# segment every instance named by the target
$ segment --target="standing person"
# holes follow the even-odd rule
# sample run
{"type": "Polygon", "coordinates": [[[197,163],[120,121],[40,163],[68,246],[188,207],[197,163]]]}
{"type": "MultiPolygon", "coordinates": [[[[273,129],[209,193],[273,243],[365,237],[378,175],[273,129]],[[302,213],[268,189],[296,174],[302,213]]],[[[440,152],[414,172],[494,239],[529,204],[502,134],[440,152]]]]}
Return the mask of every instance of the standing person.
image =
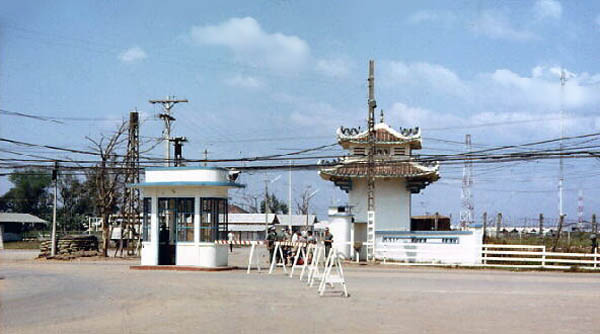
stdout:
{"type": "Polygon", "coordinates": [[[232,232],[229,232],[227,235],[229,245],[230,249],[230,251],[231,253],[233,249],[233,245],[234,237],[232,232]]]}
{"type": "Polygon", "coordinates": [[[269,262],[272,261],[275,246],[275,242],[278,241],[278,237],[276,231],[275,232],[275,227],[271,226],[270,228],[269,226],[269,232],[266,239],[267,243],[267,247],[269,251],[270,256],[269,258],[269,262]]]}
{"type": "Polygon", "coordinates": [[[325,256],[327,257],[329,254],[330,250],[332,246],[333,240],[333,235],[330,233],[329,228],[326,228],[325,231],[324,239],[325,251],[325,256]]]}
{"type": "Polygon", "coordinates": [[[597,249],[597,238],[596,234],[592,234],[590,237],[592,245],[592,248],[591,253],[595,253],[597,249]]]}

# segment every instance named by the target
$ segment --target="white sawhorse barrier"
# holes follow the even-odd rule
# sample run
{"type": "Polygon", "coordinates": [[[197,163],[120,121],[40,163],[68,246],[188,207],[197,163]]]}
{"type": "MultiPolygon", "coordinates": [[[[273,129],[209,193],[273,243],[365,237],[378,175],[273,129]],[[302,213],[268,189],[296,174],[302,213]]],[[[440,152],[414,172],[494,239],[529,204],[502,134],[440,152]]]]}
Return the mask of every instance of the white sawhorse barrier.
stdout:
{"type": "MultiPolygon", "coordinates": [[[[336,284],[341,284],[344,296],[349,297],[345,281],[344,272],[342,266],[343,256],[332,246],[327,257],[325,257],[325,248],[323,244],[319,245],[303,243],[281,242],[275,242],[275,246],[269,270],[269,275],[273,272],[277,266],[281,266],[286,274],[287,273],[282,246],[287,246],[298,247],[297,251],[293,259],[293,263],[289,278],[293,277],[295,267],[302,266],[302,270],[300,274],[300,280],[302,281],[306,272],[307,274],[307,284],[312,287],[315,281],[319,281],[318,291],[320,296],[324,295],[328,287],[332,287],[336,284]],[[297,262],[301,255],[305,262],[298,266],[297,262]],[[308,265],[308,255],[312,253],[312,259],[308,265]],[[278,263],[277,256],[281,259],[278,263]]],[[[249,269],[251,264],[253,249],[251,249],[251,258],[249,261],[249,269]]]]}
{"type": "Polygon", "coordinates": [[[262,245],[265,243],[262,241],[256,241],[234,240],[218,240],[214,242],[217,244],[247,245],[251,245],[251,248],[248,262],[247,273],[248,274],[250,273],[253,262],[254,263],[258,272],[262,271],[261,270],[259,262],[260,262],[256,248],[257,245],[262,245]]]}
{"type": "Polygon", "coordinates": [[[277,265],[282,267],[284,272],[287,274],[287,268],[286,268],[284,256],[282,248],[282,242],[275,242],[275,246],[272,259],[271,258],[271,263],[269,273],[271,275],[277,265]],[[281,262],[277,263],[277,261],[278,253],[281,262]]]}
{"type": "Polygon", "coordinates": [[[338,253],[334,247],[330,252],[326,262],[326,267],[319,288],[319,292],[320,296],[323,296],[328,286],[333,287],[333,284],[340,284],[343,289],[343,293],[345,297],[349,296],[345,282],[344,274],[341,262],[341,257],[338,253]],[[335,265],[337,274],[332,273],[332,270],[335,265]]]}

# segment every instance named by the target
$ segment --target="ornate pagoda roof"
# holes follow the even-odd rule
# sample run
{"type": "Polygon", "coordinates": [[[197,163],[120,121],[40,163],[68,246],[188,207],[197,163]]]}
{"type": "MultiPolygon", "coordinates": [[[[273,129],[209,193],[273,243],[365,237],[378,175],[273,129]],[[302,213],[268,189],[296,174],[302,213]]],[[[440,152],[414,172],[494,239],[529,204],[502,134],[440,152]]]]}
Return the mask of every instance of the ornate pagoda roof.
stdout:
{"type": "MultiPolygon", "coordinates": [[[[436,163],[428,166],[414,162],[406,161],[388,161],[384,162],[377,162],[375,166],[375,177],[392,177],[415,178],[426,178],[435,181],[439,179],[439,165],[436,163]]],[[[325,167],[320,170],[320,173],[323,178],[336,177],[357,177],[355,178],[367,177],[368,166],[366,162],[350,162],[330,167],[325,167]]]]}
{"type": "MultiPolygon", "coordinates": [[[[399,130],[395,130],[385,123],[382,122],[375,125],[376,137],[376,145],[385,145],[410,144],[412,149],[421,149],[421,132],[418,127],[412,128],[400,128],[399,130]]],[[[359,144],[364,145],[368,144],[368,130],[362,130],[359,128],[346,128],[342,126],[337,131],[337,137],[338,141],[343,148],[347,148],[351,144],[359,144]]]]}

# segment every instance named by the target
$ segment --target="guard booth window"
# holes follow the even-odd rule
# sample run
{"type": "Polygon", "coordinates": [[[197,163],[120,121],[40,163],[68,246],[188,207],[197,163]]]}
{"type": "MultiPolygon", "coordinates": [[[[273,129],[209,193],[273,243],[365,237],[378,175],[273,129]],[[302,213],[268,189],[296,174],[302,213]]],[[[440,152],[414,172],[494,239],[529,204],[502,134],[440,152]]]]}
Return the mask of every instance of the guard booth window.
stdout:
{"type": "Polygon", "coordinates": [[[212,242],[216,240],[227,240],[228,227],[227,204],[227,199],[219,198],[201,198],[201,208],[200,241],[203,242],[212,242]]]}
{"type": "Polygon", "coordinates": [[[159,227],[159,233],[163,234],[163,239],[173,241],[194,241],[194,198],[158,198],[158,205],[159,227]],[[174,229],[176,233],[171,233],[174,229]]]}
{"type": "Polygon", "coordinates": [[[151,241],[151,235],[150,231],[151,225],[151,202],[152,204],[151,198],[144,198],[143,201],[143,206],[142,229],[142,240],[147,242],[151,241]]]}

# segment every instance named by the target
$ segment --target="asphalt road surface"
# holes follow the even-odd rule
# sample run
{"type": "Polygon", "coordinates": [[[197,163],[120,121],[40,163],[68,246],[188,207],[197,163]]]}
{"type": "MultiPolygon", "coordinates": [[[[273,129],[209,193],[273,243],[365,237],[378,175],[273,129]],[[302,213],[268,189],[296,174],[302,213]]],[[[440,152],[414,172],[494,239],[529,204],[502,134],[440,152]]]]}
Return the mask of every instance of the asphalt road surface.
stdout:
{"type": "MultiPolygon", "coordinates": [[[[380,265],[359,266],[349,265],[345,266],[350,299],[332,293],[325,297],[319,297],[315,288],[309,288],[296,278],[291,279],[278,272],[272,275],[254,271],[248,276],[244,270],[214,272],[136,271],[128,268],[138,260],[109,260],[69,262],[33,261],[31,251],[0,251],[0,316],[0,333],[8,333],[201,333],[497,333],[600,333],[600,274],[551,272],[520,272],[396,267],[380,265]]],[[[242,266],[247,258],[247,249],[235,249],[231,261],[242,266]]]]}

